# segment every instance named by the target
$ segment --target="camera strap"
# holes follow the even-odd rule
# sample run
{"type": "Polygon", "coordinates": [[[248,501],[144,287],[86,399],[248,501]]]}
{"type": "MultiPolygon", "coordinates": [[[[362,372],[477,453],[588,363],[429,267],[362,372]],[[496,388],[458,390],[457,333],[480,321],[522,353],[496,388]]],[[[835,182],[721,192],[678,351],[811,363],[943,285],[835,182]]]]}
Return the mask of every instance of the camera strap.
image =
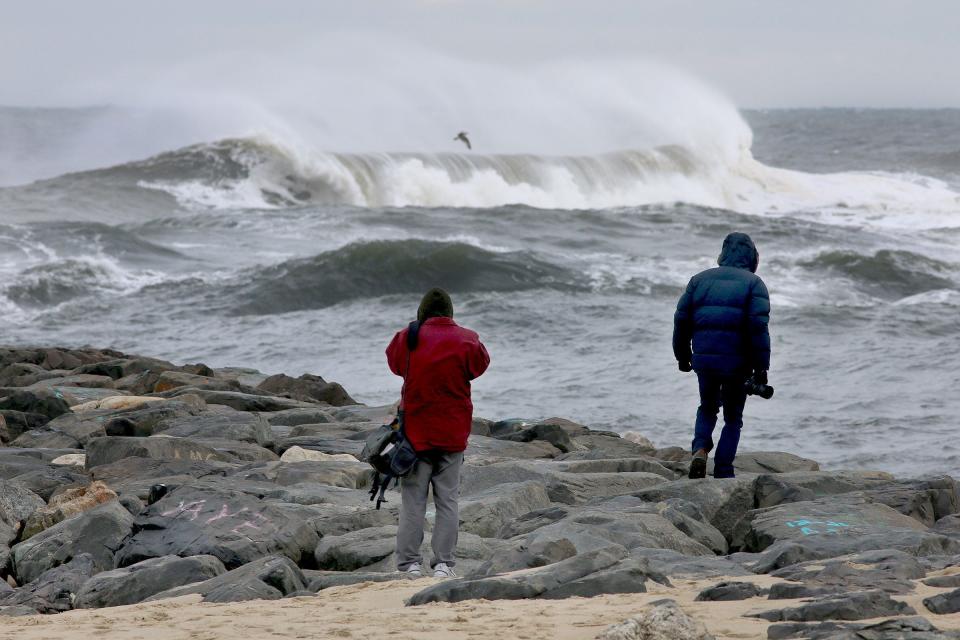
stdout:
{"type": "MultiPolygon", "coordinates": [[[[418,344],[419,332],[423,324],[419,321],[413,321],[408,325],[407,340],[407,347],[408,351],[406,368],[404,372],[404,381],[401,391],[401,406],[405,404],[406,390],[410,376],[411,356],[418,344]]],[[[375,472],[372,487],[370,492],[371,500],[376,499],[376,510],[380,509],[382,503],[386,501],[385,493],[389,488],[392,480],[395,486],[399,483],[399,478],[390,473],[383,473],[375,472]]],[[[397,418],[398,428],[391,447],[399,447],[406,442],[404,412],[403,408],[398,408],[397,418]]]]}

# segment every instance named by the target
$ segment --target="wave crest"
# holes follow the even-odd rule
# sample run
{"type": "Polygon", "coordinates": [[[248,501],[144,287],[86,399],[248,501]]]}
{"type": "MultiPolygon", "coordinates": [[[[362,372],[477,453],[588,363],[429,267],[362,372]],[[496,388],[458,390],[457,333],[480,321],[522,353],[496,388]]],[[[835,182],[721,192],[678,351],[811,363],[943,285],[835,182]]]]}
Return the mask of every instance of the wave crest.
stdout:
{"type": "Polygon", "coordinates": [[[309,258],[291,260],[250,273],[249,282],[234,292],[238,302],[233,311],[242,314],[269,314],[327,307],[350,300],[395,294],[420,292],[439,285],[451,292],[484,291],[510,292],[546,288],[561,290],[575,290],[589,286],[583,276],[547,261],[529,252],[495,252],[466,243],[419,240],[389,241],[385,240],[353,244],[309,258]]]}

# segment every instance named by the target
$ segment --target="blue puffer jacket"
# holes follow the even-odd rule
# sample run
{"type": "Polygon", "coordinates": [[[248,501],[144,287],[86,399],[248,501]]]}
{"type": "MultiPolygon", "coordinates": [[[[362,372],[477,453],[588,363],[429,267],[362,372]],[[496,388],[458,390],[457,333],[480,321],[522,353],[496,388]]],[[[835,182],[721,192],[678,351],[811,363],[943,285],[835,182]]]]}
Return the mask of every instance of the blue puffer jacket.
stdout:
{"type": "Polygon", "coordinates": [[[747,375],[752,371],[767,371],[770,363],[770,339],[768,329],[770,305],[768,292],[764,283],[755,273],[759,262],[759,255],[750,237],[742,233],[731,233],[726,238],[718,261],[719,267],[703,271],[692,278],[678,303],[674,321],[673,349],[679,363],[691,362],[697,372],[722,376],[747,375]]]}

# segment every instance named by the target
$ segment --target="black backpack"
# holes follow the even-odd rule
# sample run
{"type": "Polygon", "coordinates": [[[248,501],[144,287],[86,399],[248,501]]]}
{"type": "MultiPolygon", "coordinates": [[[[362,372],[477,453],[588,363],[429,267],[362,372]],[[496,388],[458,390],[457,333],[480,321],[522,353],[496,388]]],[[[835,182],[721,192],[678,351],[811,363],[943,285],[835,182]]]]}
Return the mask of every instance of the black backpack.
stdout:
{"type": "MultiPolygon", "coordinates": [[[[374,470],[373,484],[370,493],[370,501],[376,500],[376,509],[380,509],[381,504],[386,501],[385,494],[392,480],[396,485],[400,478],[407,476],[414,468],[418,460],[417,454],[405,435],[402,409],[391,424],[382,426],[367,438],[360,459],[370,464],[374,470]]],[[[421,323],[415,321],[409,324],[407,337],[408,355],[407,366],[401,398],[403,400],[410,369],[410,353],[416,348],[421,323]]]]}

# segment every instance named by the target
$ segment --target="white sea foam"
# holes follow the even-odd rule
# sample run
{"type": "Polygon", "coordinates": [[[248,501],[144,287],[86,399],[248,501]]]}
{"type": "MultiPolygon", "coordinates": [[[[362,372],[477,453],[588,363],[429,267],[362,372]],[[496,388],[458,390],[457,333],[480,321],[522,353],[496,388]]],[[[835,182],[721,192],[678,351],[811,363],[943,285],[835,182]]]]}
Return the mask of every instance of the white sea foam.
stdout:
{"type": "Polygon", "coordinates": [[[246,167],[246,176],[207,180],[141,181],[140,186],[171,193],[183,207],[230,209],[243,208],[268,209],[318,203],[360,206],[487,207],[518,204],[547,209],[591,209],[629,207],[677,202],[732,210],[748,214],[807,216],[826,223],[922,229],[960,226],[960,195],[941,180],[910,174],[854,172],[813,174],[770,167],[756,161],[745,146],[734,156],[717,152],[711,145],[690,149],[671,145],[642,151],[622,151],[589,156],[490,155],[472,154],[337,154],[311,150],[262,135],[251,139],[220,142],[231,161],[246,167]]]}

